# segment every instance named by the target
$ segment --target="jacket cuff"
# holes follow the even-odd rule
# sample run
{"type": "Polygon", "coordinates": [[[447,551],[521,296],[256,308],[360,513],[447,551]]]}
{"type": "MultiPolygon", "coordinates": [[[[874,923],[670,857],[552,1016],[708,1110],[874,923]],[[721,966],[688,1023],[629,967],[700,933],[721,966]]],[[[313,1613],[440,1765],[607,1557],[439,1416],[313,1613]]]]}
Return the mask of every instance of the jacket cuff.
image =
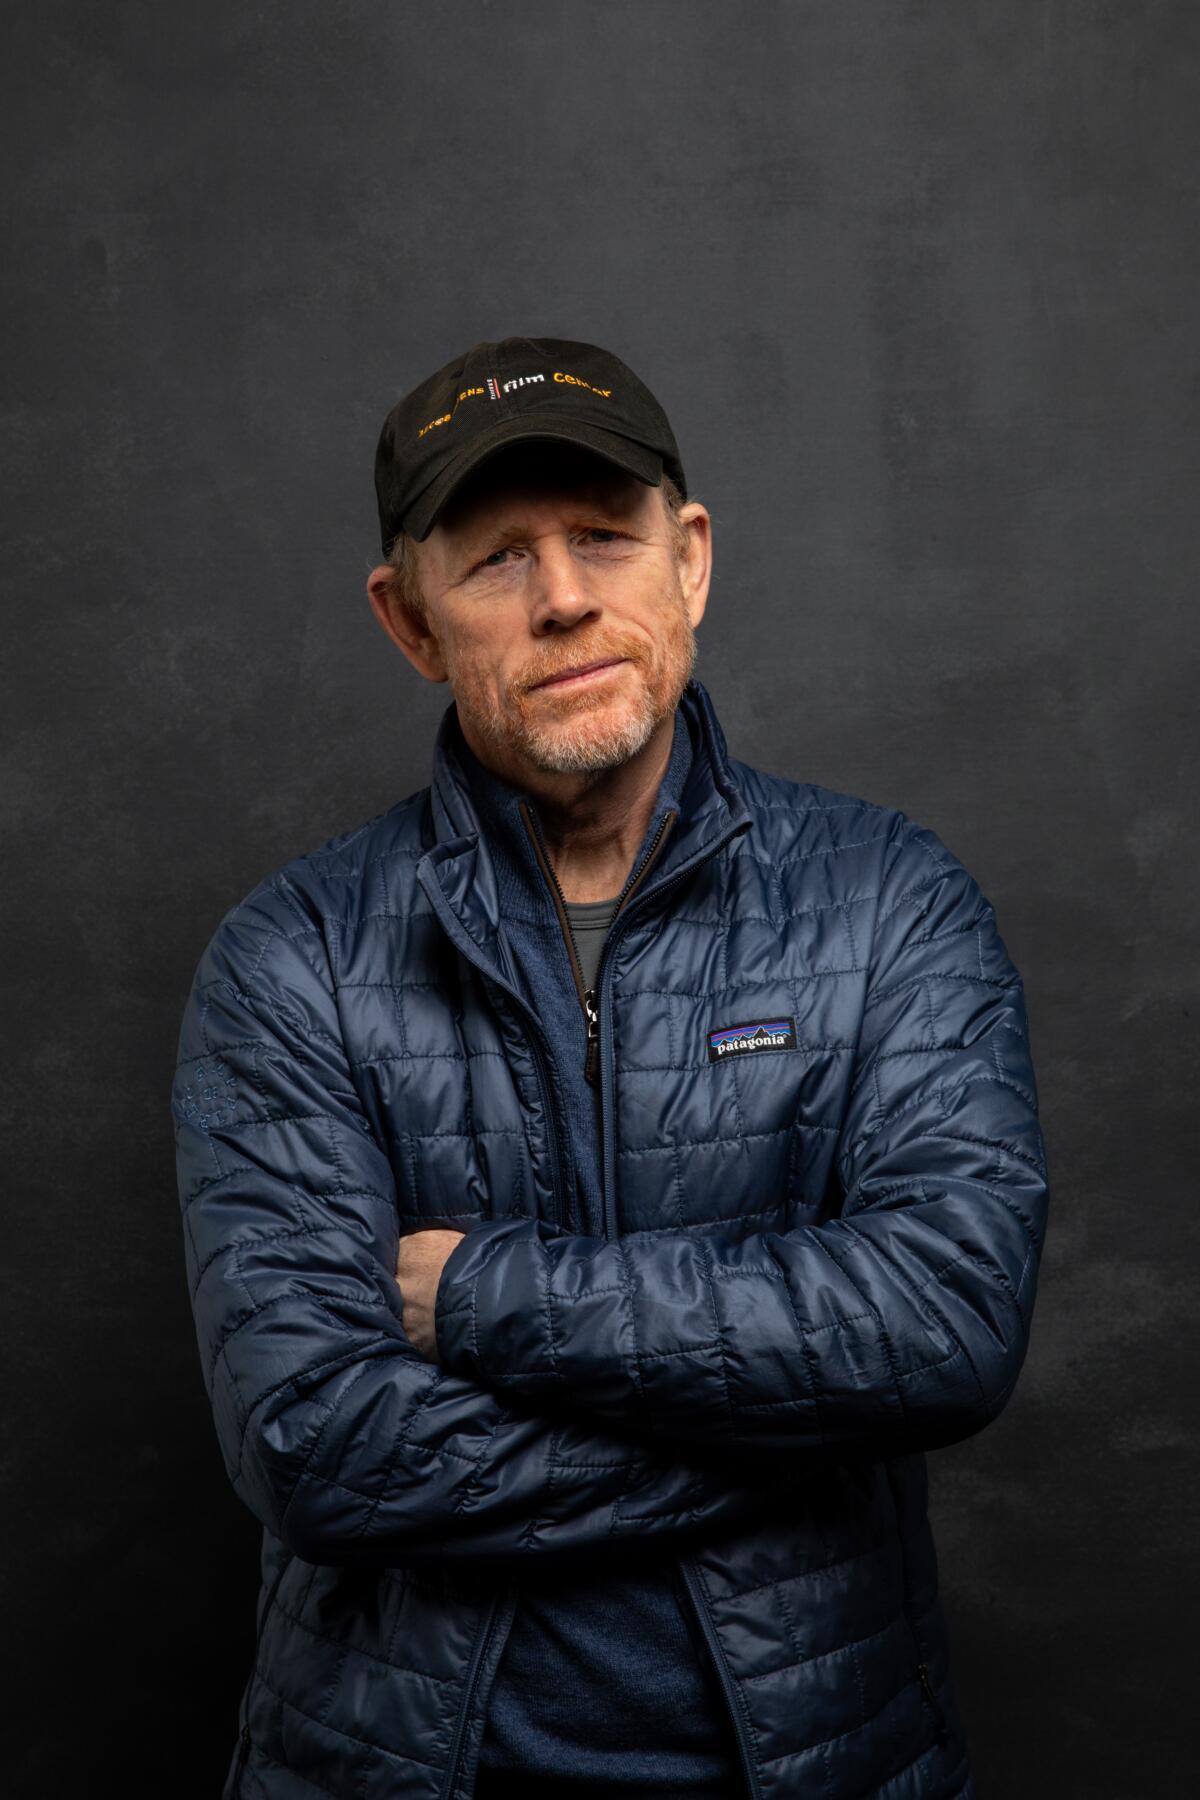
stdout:
{"type": "Polygon", "coordinates": [[[480,1380],[484,1378],[475,1287],[484,1268],[501,1243],[515,1237],[534,1237],[546,1230],[544,1223],[521,1215],[484,1220],[472,1226],[454,1247],[443,1264],[435,1296],[434,1323],[437,1362],[447,1371],[480,1380]]]}

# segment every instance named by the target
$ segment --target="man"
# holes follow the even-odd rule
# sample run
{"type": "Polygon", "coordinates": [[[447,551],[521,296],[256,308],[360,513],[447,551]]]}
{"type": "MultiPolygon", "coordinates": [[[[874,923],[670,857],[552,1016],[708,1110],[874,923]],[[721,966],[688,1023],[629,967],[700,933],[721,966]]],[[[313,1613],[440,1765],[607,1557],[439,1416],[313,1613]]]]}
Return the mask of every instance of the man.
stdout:
{"type": "Polygon", "coordinates": [[[1047,1177],[1021,985],[980,887],[935,834],[895,809],[751,768],[730,756],[710,698],[691,672],[709,585],[712,534],[659,403],[619,358],[574,340],[513,338],[459,355],[391,409],[375,476],[385,557],[367,581],[378,622],[422,677],[450,685],[429,787],[267,877],[220,922],[201,960],[182,1025],[174,1100],[188,1269],[203,1366],[230,1482],[264,1526],[257,1646],[224,1796],[659,1797],[949,1800],[975,1792],[954,1694],[926,1506],[925,1453],[981,1430],[1010,1397],[1026,1352],[1046,1217],[1047,1177]]]}

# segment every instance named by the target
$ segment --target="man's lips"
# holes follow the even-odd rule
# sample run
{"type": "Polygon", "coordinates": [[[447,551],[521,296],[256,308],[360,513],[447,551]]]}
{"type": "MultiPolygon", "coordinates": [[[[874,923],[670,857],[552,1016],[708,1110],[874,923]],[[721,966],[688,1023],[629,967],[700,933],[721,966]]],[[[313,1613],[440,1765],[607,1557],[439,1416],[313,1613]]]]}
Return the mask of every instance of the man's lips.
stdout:
{"type": "Polygon", "coordinates": [[[618,665],[627,659],[619,657],[611,657],[568,669],[536,685],[539,689],[554,685],[570,685],[584,679],[590,678],[602,670],[618,665]]]}

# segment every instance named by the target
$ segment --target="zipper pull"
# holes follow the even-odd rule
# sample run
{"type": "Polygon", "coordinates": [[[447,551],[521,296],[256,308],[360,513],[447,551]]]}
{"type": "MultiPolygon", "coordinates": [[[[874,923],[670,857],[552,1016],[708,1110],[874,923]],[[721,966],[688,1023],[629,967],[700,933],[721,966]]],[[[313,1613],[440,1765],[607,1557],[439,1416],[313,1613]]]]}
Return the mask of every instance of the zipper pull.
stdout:
{"type": "Polygon", "coordinates": [[[938,1722],[937,1742],[944,1745],[948,1742],[948,1733],[945,1715],[932,1684],[927,1666],[923,1662],[918,1665],[918,1675],[920,1683],[938,1722]]]}
{"type": "Polygon", "coordinates": [[[599,1081],[599,1025],[595,991],[589,988],[585,993],[585,1007],[587,1018],[587,1046],[585,1064],[585,1077],[591,1085],[596,1086],[599,1081]]]}

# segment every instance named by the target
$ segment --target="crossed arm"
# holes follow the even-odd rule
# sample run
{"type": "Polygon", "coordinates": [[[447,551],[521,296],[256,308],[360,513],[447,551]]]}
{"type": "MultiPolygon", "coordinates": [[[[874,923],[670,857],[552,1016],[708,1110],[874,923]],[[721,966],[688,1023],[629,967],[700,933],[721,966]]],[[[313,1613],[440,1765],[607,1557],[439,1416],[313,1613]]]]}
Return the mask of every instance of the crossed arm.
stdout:
{"type": "Polygon", "coordinates": [[[173,1104],[189,1283],[205,1381],[230,1482],[262,1522],[307,1561],[340,1562],[525,1556],[696,1532],[764,1510],[830,1453],[890,1454],[947,1443],[978,1429],[1003,1406],[1024,1358],[1045,1216],[1046,1179],[1020,985],[976,884],[944,851],[936,875],[907,883],[903,857],[877,929],[867,1010],[838,1160],[846,1204],[827,1224],[736,1239],[675,1234],[615,1241],[568,1236],[537,1220],[491,1219],[442,1247],[400,1241],[391,1166],[370,1130],[349,1071],[320,930],[279,878],[226,916],[201,960],[182,1023],[173,1104]],[[406,1331],[405,1254],[429,1263],[409,1319],[435,1360],[406,1331]]]}
{"type": "Polygon", "coordinates": [[[188,1281],[204,1379],[226,1470],[235,1491],[266,1527],[305,1560],[329,1563],[505,1560],[640,1544],[648,1537],[681,1539],[762,1511],[790,1486],[788,1472],[729,1475],[710,1455],[667,1452],[634,1442],[620,1430],[513,1402],[421,1355],[404,1328],[396,1193],[390,1164],[370,1128],[351,1078],[320,933],[278,879],[226,915],[200,961],[181,1025],[172,1101],[188,1281]]]}
{"type": "MultiPolygon", "coordinates": [[[[730,1466],[765,1457],[789,1460],[837,1446],[878,1456],[938,1447],[967,1437],[998,1414],[1015,1385],[1026,1352],[1049,1194],[1022,986],[976,882],[932,832],[909,822],[877,912],[865,1007],[836,1161],[844,1200],[839,1215],[815,1225],[736,1236],[672,1232],[611,1240],[563,1235],[541,1220],[486,1220],[450,1248],[434,1298],[437,1351],[443,1367],[480,1380],[509,1401],[569,1403],[579,1417],[624,1427],[684,1453],[702,1444],[732,1452],[730,1466]]],[[[753,1195],[746,1209],[759,1212],[767,1196],[753,1195]]]]}

